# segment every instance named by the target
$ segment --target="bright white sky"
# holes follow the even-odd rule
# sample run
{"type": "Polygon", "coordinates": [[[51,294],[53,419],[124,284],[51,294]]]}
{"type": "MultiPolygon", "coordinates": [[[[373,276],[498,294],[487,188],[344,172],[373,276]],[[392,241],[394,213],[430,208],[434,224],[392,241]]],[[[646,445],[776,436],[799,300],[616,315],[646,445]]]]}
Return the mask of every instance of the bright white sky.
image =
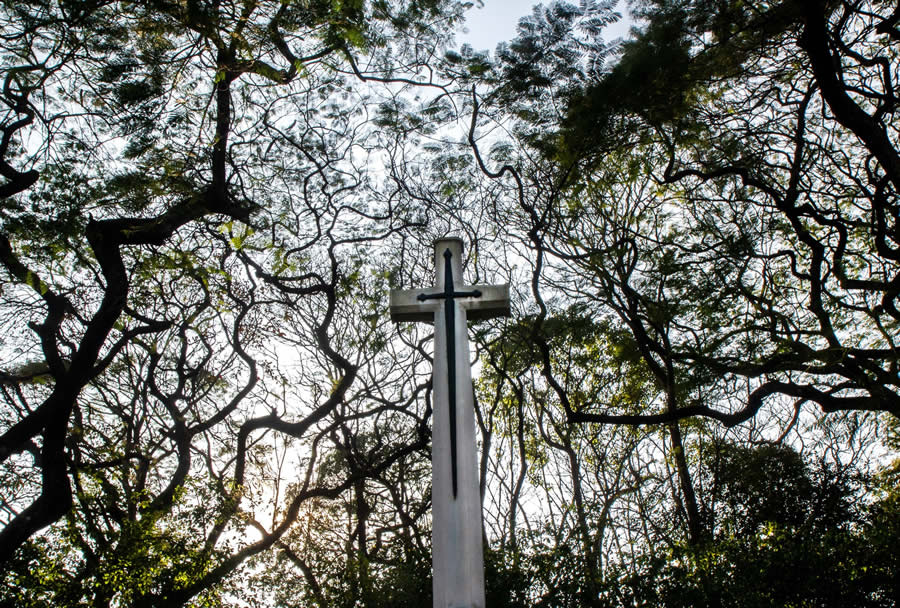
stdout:
{"type": "MultiPolygon", "coordinates": [[[[483,7],[479,8],[477,0],[473,0],[476,4],[468,12],[465,27],[467,33],[460,32],[457,36],[457,43],[460,47],[464,43],[470,44],[476,51],[485,50],[493,51],[499,42],[510,40],[515,37],[517,24],[520,18],[532,14],[532,7],[537,4],[547,4],[552,0],[483,0],[483,7]]],[[[620,0],[618,10],[625,18],[611,27],[604,35],[604,39],[609,42],[616,38],[626,36],[631,23],[627,18],[627,3],[620,0]]],[[[578,0],[568,0],[574,3],[578,0]]]]}

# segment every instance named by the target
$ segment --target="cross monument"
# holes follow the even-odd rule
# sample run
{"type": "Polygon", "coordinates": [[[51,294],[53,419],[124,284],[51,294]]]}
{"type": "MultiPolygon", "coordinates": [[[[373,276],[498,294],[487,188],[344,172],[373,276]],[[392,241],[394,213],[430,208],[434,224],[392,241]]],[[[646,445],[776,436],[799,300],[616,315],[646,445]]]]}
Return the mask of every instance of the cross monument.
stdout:
{"type": "Polygon", "coordinates": [[[432,322],[434,327],[432,466],[433,608],[485,608],[481,505],[474,433],[474,403],[467,336],[467,321],[510,315],[508,285],[462,285],[462,239],[451,237],[435,241],[436,285],[431,288],[408,290],[392,290],[390,296],[391,319],[396,322],[407,321],[432,322]]]}

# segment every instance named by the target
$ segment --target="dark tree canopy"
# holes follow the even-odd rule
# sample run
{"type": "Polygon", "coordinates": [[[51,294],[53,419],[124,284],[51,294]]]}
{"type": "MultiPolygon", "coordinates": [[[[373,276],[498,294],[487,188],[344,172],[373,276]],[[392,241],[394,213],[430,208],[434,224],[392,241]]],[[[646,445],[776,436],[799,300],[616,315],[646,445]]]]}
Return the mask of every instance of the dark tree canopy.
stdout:
{"type": "Polygon", "coordinates": [[[898,421],[900,417],[900,133],[897,118],[900,8],[889,2],[680,0],[548,2],[520,20],[517,37],[489,51],[453,46],[467,3],[445,0],[0,0],[0,606],[431,606],[430,519],[431,329],[389,323],[388,290],[431,282],[431,241],[451,233],[465,238],[469,280],[512,284],[514,317],[471,326],[490,606],[892,606],[898,604],[898,421]],[[625,40],[610,40],[607,31],[628,8],[636,26],[625,40]]]}
{"type": "Polygon", "coordinates": [[[55,596],[94,602],[181,603],[219,583],[244,561],[280,542],[308,501],[337,496],[425,446],[427,435],[422,412],[375,388],[371,380],[381,349],[360,351],[358,343],[377,344],[384,323],[372,312],[390,277],[381,258],[362,252],[365,242],[381,243],[417,223],[406,192],[370,176],[376,164],[387,167],[396,144],[363,116],[375,110],[367,79],[429,86],[421,73],[460,8],[451,2],[246,2],[3,2],[4,115],[2,153],[4,176],[0,253],[3,270],[3,417],[0,454],[10,486],[0,538],[0,561],[8,561],[19,549],[48,560],[71,551],[77,561],[62,571],[44,571],[33,601],[55,596]],[[351,449],[345,475],[318,475],[316,449],[351,449]],[[360,418],[390,432],[378,432],[364,445],[352,441],[360,418]],[[273,460],[307,473],[288,476],[273,468],[273,460]],[[31,542],[37,532],[58,521],[46,542],[31,542]],[[247,521],[265,512],[269,521],[247,521]],[[352,320],[371,316],[361,328],[352,320]]]}
{"type": "MultiPolygon", "coordinates": [[[[734,425],[756,414],[764,403],[779,394],[826,410],[886,411],[898,416],[897,333],[897,188],[900,182],[894,109],[897,80],[895,16],[885,3],[798,2],[750,3],[645,2],[637,12],[648,23],[638,38],[624,46],[621,61],[606,75],[570,97],[560,132],[560,155],[578,166],[573,198],[586,208],[562,217],[556,230],[564,256],[587,270],[598,256],[605,262],[594,273],[621,319],[630,327],[644,358],[666,381],[716,383],[731,379],[749,385],[749,393],[724,410],[711,403],[686,402],[671,416],[706,415],[734,425]],[[638,167],[651,179],[649,192],[626,194],[606,186],[623,164],[638,167]],[[608,196],[628,197],[632,209],[599,209],[608,196]],[[599,234],[570,242],[585,222],[600,227],[599,234]],[[599,180],[597,195],[579,190],[599,180]],[[638,218],[643,225],[635,230],[628,224],[638,218]]],[[[575,419],[598,419],[589,412],[577,412],[575,419]]]]}

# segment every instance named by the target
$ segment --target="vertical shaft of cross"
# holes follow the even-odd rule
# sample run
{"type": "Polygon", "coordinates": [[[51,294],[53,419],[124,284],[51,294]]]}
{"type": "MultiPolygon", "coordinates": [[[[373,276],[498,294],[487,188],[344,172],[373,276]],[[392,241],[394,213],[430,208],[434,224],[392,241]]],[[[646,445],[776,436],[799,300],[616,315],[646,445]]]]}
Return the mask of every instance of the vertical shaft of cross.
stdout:
{"type": "Polygon", "coordinates": [[[509,315],[509,285],[486,285],[464,286],[462,271],[462,241],[454,237],[435,241],[435,286],[431,288],[390,291],[391,318],[395,321],[416,321],[434,323],[432,469],[432,528],[434,608],[485,608],[481,504],[475,440],[474,402],[467,335],[467,321],[509,315]]]}
{"type": "Polygon", "coordinates": [[[481,506],[474,434],[474,412],[466,324],[466,312],[452,295],[454,286],[448,280],[462,275],[461,263],[462,243],[438,242],[435,254],[436,278],[439,307],[433,314],[435,329],[433,397],[434,413],[432,440],[432,532],[434,608],[484,608],[481,506]],[[451,271],[447,272],[447,257],[443,254],[448,248],[451,271]],[[453,487],[455,469],[457,488],[453,487]]]}

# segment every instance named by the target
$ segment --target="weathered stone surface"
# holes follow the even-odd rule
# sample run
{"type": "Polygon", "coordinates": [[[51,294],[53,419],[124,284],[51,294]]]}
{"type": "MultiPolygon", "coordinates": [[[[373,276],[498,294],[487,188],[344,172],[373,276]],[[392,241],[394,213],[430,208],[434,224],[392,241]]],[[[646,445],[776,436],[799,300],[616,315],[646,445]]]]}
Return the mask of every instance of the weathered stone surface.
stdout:
{"type": "Polygon", "coordinates": [[[414,290],[393,290],[390,297],[391,317],[394,321],[432,322],[435,328],[433,383],[434,418],[432,459],[434,608],[485,608],[482,536],[482,521],[474,424],[473,394],[467,334],[467,321],[509,315],[509,285],[462,285],[462,241],[456,237],[435,241],[436,287],[414,290]],[[451,297],[437,295],[445,291],[445,256],[448,249],[452,273],[453,292],[480,292],[479,296],[451,297]],[[443,310],[448,299],[451,303],[453,315],[451,320],[443,310]],[[456,460],[456,494],[453,485],[453,456],[456,460]],[[456,448],[451,448],[451,429],[455,426],[456,448]],[[455,389],[448,384],[453,372],[455,389]],[[428,294],[432,299],[421,300],[421,294],[428,294]],[[452,328],[452,335],[448,336],[448,321],[452,328]],[[448,362],[448,353],[452,353],[454,361],[448,362]],[[455,425],[450,420],[453,411],[455,425]]]}

